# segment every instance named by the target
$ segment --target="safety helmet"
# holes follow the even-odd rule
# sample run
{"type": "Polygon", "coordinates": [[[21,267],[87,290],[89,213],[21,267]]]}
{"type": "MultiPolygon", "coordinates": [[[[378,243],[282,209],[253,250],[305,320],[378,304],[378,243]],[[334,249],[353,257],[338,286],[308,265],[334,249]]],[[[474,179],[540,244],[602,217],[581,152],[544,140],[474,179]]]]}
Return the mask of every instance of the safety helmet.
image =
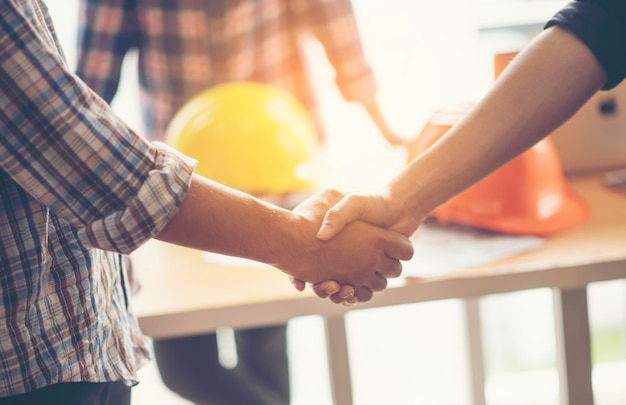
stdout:
{"type": "MultiPolygon", "coordinates": [[[[566,183],[556,150],[550,138],[545,138],[526,151],[497,170],[490,175],[435,209],[432,215],[442,223],[453,222],[506,233],[544,236],[564,231],[585,222],[589,216],[588,206],[566,183]]],[[[447,106],[433,114],[417,138],[409,146],[409,160],[419,155],[434,143],[464,116],[472,106],[472,102],[462,102],[447,106]]]]}
{"type": "Polygon", "coordinates": [[[308,113],[295,97],[283,90],[269,85],[253,82],[231,82],[212,87],[195,96],[180,108],[169,123],[165,133],[165,142],[198,161],[196,173],[236,189],[257,195],[278,195],[309,190],[314,187],[313,158],[317,139],[312,121],[308,113]]]}

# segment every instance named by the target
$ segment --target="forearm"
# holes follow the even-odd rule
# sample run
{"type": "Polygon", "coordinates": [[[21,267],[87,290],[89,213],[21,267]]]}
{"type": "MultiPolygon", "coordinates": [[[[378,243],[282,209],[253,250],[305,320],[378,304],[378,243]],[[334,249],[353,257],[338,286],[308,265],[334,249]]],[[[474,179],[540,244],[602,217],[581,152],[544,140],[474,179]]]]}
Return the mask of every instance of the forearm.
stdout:
{"type": "Polygon", "coordinates": [[[275,265],[278,255],[288,253],[293,246],[294,240],[293,230],[298,218],[291,212],[266,203],[247,194],[228,188],[194,174],[189,192],[176,215],[156,238],[160,240],[192,248],[247,258],[275,265]]]}
{"type": "Polygon", "coordinates": [[[604,70],[587,47],[582,44],[575,36],[560,28],[554,27],[545,31],[526,49],[518,55],[475,109],[431,148],[415,160],[389,184],[392,193],[405,203],[406,210],[419,220],[439,205],[486,176],[539,141],[571,116],[604,84],[606,77],[604,70]]]}
{"type": "Polygon", "coordinates": [[[408,260],[414,252],[409,240],[396,233],[356,221],[341,235],[330,242],[319,241],[315,236],[324,212],[341,197],[332,193],[321,193],[307,200],[290,212],[199,176],[194,175],[189,191],[179,210],[156,239],[192,248],[237,256],[255,260],[269,264],[298,279],[312,283],[330,280],[354,286],[358,290],[362,286],[371,292],[386,288],[386,277],[397,277],[402,269],[399,260],[408,260]]]}

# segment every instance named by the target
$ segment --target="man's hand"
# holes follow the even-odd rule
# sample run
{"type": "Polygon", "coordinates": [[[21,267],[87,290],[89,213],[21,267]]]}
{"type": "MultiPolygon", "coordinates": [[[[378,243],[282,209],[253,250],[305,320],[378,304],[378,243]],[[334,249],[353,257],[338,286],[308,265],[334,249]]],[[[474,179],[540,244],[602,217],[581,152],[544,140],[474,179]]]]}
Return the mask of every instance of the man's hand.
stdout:
{"type": "Polygon", "coordinates": [[[406,209],[403,202],[398,198],[393,198],[387,188],[380,192],[367,194],[361,193],[351,193],[346,195],[326,212],[317,236],[322,240],[328,240],[332,238],[353,221],[360,220],[398,232],[408,237],[416,231],[422,221],[415,219],[406,209]]]}
{"type": "Polygon", "coordinates": [[[329,296],[333,302],[345,302],[346,293],[348,286],[354,287],[354,296],[361,302],[370,300],[374,292],[385,290],[388,278],[401,275],[402,266],[399,260],[407,260],[412,257],[413,249],[410,241],[404,236],[396,232],[380,228],[361,221],[354,221],[345,225],[342,233],[329,241],[323,241],[314,237],[325,213],[343,194],[334,190],[326,190],[306,200],[293,211],[302,217],[301,246],[298,252],[293,252],[293,262],[279,268],[288,268],[296,271],[286,271],[297,280],[296,287],[303,288],[304,284],[299,281],[304,281],[314,284],[331,281],[336,281],[336,286],[331,283],[320,284],[316,292],[319,296],[329,296]]]}
{"type": "MultiPolygon", "coordinates": [[[[398,232],[408,237],[414,233],[420,225],[420,221],[417,220],[404,210],[402,204],[394,203],[388,190],[377,193],[367,194],[354,193],[345,195],[340,199],[334,198],[335,204],[325,215],[322,225],[318,231],[317,237],[323,240],[329,240],[342,231],[347,225],[356,220],[360,220],[388,228],[398,232]]],[[[330,298],[333,302],[351,305],[363,300],[362,297],[356,296],[353,288],[349,285],[341,285],[334,281],[331,280],[313,285],[314,292],[321,298],[330,298]]],[[[305,283],[292,277],[291,281],[298,290],[302,291],[305,287],[305,283]]]]}
{"type": "MultiPolygon", "coordinates": [[[[350,285],[341,285],[333,280],[328,280],[311,286],[314,292],[321,298],[328,298],[335,303],[339,304],[340,303],[347,305],[352,305],[357,303],[358,299],[355,295],[354,288],[350,285]]],[[[298,291],[303,291],[306,287],[306,283],[303,281],[290,276],[290,281],[298,291]]]]}

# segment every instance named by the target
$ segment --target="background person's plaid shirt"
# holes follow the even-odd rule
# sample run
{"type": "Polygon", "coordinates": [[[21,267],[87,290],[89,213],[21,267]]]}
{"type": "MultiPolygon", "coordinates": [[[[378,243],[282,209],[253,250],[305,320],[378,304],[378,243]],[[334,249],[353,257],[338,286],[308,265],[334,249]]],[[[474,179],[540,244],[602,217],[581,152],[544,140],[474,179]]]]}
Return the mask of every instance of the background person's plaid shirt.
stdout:
{"type": "Polygon", "coordinates": [[[335,70],[337,85],[345,100],[362,102],[375,101],[375,83],[370,67],[365,60],[350,0],[183,0],[81,0],[77,73],[94,90],[110,103],[118,87],[123,58],[130,49],[139,49],[139,72],[146,136],[160,141],[170,119],[179,108],[194,95],[211,86],[231,81],[257,81],[281,87],[296,96],[314,116],[320,129],[302,48],[301,33],[310,33],[319,40],[335,70]]]}
{"type": "Polygon", "coordinates": [[[133,132],[111,112],[108,106],[69,71],[57,43],[46,8],[39,0],[2,0],[0,4],[0,397],[12,396],[55,383],[123,381],[130,385],[137,380],[136,371],[147,358],[147,347],[132,311],[121,256],[113,251],[128,253],[160,231],[175,213],[187,190],[192,168],[185,158],[159,144],[151,144],[133,132]]]}

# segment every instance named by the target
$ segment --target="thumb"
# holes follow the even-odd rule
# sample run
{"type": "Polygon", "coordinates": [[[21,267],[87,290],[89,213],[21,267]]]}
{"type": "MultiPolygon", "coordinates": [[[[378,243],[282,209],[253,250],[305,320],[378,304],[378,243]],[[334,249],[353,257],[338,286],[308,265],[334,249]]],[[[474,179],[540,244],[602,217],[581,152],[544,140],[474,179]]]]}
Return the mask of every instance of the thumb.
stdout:
{"type": "Polygon", "coordinates": [[[325,240],[329,240],[339,232],[343,227],[342,225],[339,229],[325,218],[320,227],[316,236],[318,239],[325,240]]]}
{"type": "Polygon", "coordinates": [[[337,234],[349,223],[359,218],[361,214],[357,204],[349,196],[344,198],[327,211],[323,219],[317,234],[317,238],[323,240],[329,240],[337,234]]]}

